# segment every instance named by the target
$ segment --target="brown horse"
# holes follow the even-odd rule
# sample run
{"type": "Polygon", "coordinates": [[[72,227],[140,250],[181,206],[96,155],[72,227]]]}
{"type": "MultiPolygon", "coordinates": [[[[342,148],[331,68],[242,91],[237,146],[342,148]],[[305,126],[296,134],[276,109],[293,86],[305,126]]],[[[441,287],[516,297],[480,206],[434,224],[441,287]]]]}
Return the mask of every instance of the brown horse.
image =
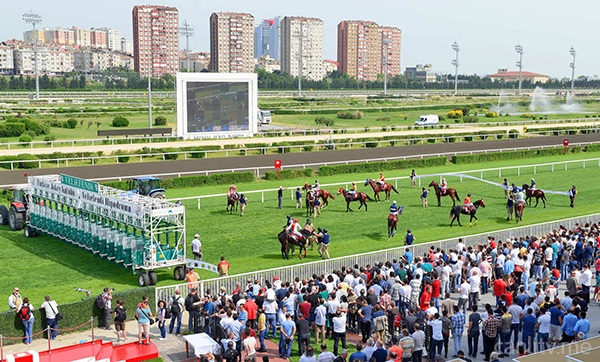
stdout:
{"type": "Polygon", "coordinates": [[[367,205],[366,200],[373,201],[375,201],[368,196],[368,195],[362,192],[355,192],[354,196],[348,193],[349,192],[341,187],[340,187],[338,191],[338,195],[342,194],[344,197],[347,203],[347,208],[346,212],[350,211],[354,211],[349,206],[351,202],[355,201],[359,201],[360,203],[358,210],[364,205],[365,207],[365,212],[367,212],[367,205]]]}
{"type": "Polygon", "coordinates": [[[239,200],[239,195],[236,193],[235,193],[230,196],[228,196],[227,203],[227,213],[228,211],[231,215],[234,211],[234,207],[236,212],[237,212],[239,200]]]}
{"type": "Polygon", "coordinates": [[[515,205],[515,220],[517,225],[520,222],[518,221],[522,221],[522,218],[525,204],[520,202],[516,202],[515,205]]]}
{"type": "Polygon", "coordinates": [[[522,188],[526,195],[525,202],[529,201],[527,206],[531,206],[531,200],[534,196],[536,199],[536,203],[534,207],[537,207],[540,199],[543,201],[544,208],[546,208],[546,204],[545,203],[547,200],[545,196],[545,193],[541,190],[533,190],[529,188],[529,185],[525,184],[523,184],[522,188]]]}
{"type": "MultiPolygon", "coordinates": [[[[318,198],[322,198],[323,204],[322,208],[327,208],[328,204],[328,199],[330,198],[335,201],[335,198],[330,192],[326,190],[321,189],[315,191],[315,196],[318,198]]],[[[303,189],[306,193],[309,189],[309,185],[306,182],[303,186],[303,189]]]]}
{"type": "Polygon", "coordinates": [[[395,193],[399,194],[398,192],[392,184],[387,182],[383,183],[381,186],[376,182],[368,178],[365,182],[365,186],[370,185],[372,188],[374,192],[374,198],[377,202],[381,202],[380,201],[379,193],[383,191],[384,193],[385,191],[385,202],[386,202],[390,201],[391,191],[397,192],[395,193]]]}
{"type": "Polygon", "coordinates": [[[315,205],[315,195],[308,192],[306,194],[305,201],[307,214],[306,217],[310,217],[308,216],[314,213],[313,212],[315,205]]]}
{"type": "Polygon", "coordinates": [[[476,216],[477,211],[480,206],[485,208],[484,200],[480,199],[480,200],[474,202],[472,210],[467,210],[465,205],[453,206],[450,213],[451,222],[450,226],[451,228],[454,221],[456,219],[460,227],[462,227],[460,220],[460,214],[470,215],[470,219],[469,226],[472,226],[472,220],[475,219],[475,226],[478,220],[476,216]]]}
{"type": "Polygon", "coordinates": [[[437,184],[435,180],[429,184],[429,187],[434,187],[436,194],[436,195],[438,202],[438,207],[441,206],[441,197],[444,196],[450,196],[453,202],[453,206],[456,206],[456,202],[459,198],[459,197],[456,190],[452,188],[447,188],[445,191],[437,184]]]}
{"type": "Polygon", "coordinates": [[[388,217],[387,221],[388,225],[388,243],[391,239],[391,237],[395,236],[397,225],[398,219],[397,215],[390,214],[388,217]]]}
{"type": "Polygon", "coordinates": [[[302,260],[302,250],[304,250],[304,255],[306,258],[307,250],[307,240],[308,234],[303,230],[302,232],[303,236],[300,240],[296,240],[292,235],[292,233],[284,229],[283,231],[278,234],[278,239],[281,244],[281,251],[283,259],[289,259],[289,250],[292,246],[296,245],[300,247],[299,254],[299,259],[302,260]]]}

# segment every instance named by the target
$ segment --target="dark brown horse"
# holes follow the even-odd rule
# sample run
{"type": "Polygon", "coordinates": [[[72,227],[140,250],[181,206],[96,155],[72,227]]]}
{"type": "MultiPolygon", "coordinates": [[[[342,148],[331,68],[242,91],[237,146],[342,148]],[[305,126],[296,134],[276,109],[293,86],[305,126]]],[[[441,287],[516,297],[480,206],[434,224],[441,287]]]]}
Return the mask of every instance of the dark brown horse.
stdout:
{"type": "Polygon", "coordinates": [[[546,204],[545,203],[547,200],[543,191],[541,190],[533,190],[529,188],[529,185],[525,184],[523,184],[522,188],[526,195],[525,202],[529,201],[527,206],[531,206],[531,200],[534,196],[536,199],[536,203],[534,207],[537,207],[540,199],[543,201],[544,208],[546,208],[546,204]]]}
{"type": "Polygon", "coordinates": [[[289,259],[289,250],[294,244],[300,247],[299,254],[299,259],[302,260],[302,250],[304,250],[304,255],[306,258],[307,250],[307,240],[308,236],[305,230],[302,231],[303,236],[300,240],[296,240],[292,234],[292,233],[284,229],[283,231],[278,234],[278,239],[281,244],[281,251],[283,259],[289,259]]]}
{"type": "Polygon", "coordinates": [[[386,202],[390,201],[391,191],[397,192],[395,193],[399,194],[398,192],[392,184],[387,182],[383,183],[381,186],[376,182],[370,179],[366,179],[365,186],[370,185],[372,188],[374,192],[374,198],[378,203],[380,200],[379,193],[384,191],[385,195],[385,202],[386,202]]]}
{"type": "Polygon", "coordinates": [[[485,208],[484,200],[480,199],[480,200],[474,202],[471,210],[467,210],[466,205],[453,206],[450,213],[451,222],[450,226],[451,228],[454,221],[456,219],[460,227],[462,227],[459,216],[461,214],[470,215],[470,219],[469,226],[472,226],[472,220],[475,219],[475,226],[478,220],[476,216],[477,211],[480,206],[485,208]]]}
{"type": "Polygon", "coordinates": [[[367,205],[366,200],[373,201],[375,201],[368,196],[368,195],[362,192],[357,192],[353,195],[349,194],[348,191],[340,187],[338,191],[338,195],[342,194],[344,197],[347,203],[347,208],[346,212],[350,211],[354,211],[349,206],[351,202],[355,201],[359,201],[360,203],[358,210],[364,205],[365,207],[365,212],[367,212],[367,205]]]}
{"type": "Polygon", "coordinates": [[[387,221],[388,225],[388,243],[391,239],[391,237],[395,236],[397,225],[398,219],[397,215],[390,214],[388,217],[387,221]]]}
{"type": "Polygon", "coordinates": [[[313,212],[315,204],[315,195],[308,192],[306,192],[306,194],[305,201],[307,214],[306,217],[309,217],[313,212]]]}
{"type": "Polygon", "coordinates": [[[515,205],[515,219],[517,225],[522,219],[524,208],[524,203],[520,202],[516,202],[515,205]]]}
{"type": "MultiPolygon", "coordinates": [[[[327,208],[328,204],[328,199],[330,198],[335,201],[335,198],[329,191],[321,189],[322,190],[315,190],[315,195],[317,198],[321,197],[323,202],[322,206],[323,208],[327,208]]],[[[303,189],[306,193],[309,189],[309,185],[306,182],[303,186],[303,189]]]]}
{"type": "Polygon", "coordinates": [[[459,198],[459,197],[456,190],[452,188],[447,188],[446,190],[442,190],[442,188],[435,182],[437,181],[432,181],[429,185],[429,187],[434,187],[436,195],[438,202],[438,207],[441,206],[441,197],[444,196],[450,196],[453,202],[453,206],[456,206],[456,202],[459,198]]]}
{"type": "Polygon", "coordinates": [[[227,203],[227,213],[228,211],[231,215],[234,211],[234,207],[236,212],[237,212],[239,200],[239,195],[236,193],[235,193],[230,196],[228,196],[227,203]]]}

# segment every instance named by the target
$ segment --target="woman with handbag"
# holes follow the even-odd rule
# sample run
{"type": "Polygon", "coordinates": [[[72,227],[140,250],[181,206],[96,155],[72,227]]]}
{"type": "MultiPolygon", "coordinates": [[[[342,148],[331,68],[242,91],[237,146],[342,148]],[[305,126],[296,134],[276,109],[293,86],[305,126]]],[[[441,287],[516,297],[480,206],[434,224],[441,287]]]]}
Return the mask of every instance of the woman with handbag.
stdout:
{"type": "Polygon", "coordinates": [[[148,305],[148,296],[144,295],[142,301],[136,311],[136,317],[138,324],[138,331],[139,329],[138,338],[138,344],[141,345],[145,344],[150,346],[149,328],[154,322],[150,308],[148,305]],[[142,334],[145,334],[145,343],[142,339],[142,334]]]}
{"type": "Polygon", "coordinates": [[[165,317],[166,315],[166,302],[162,300],[161,299],[158,303],[158,310],[156,320],[157,324],[158,322],[158,327],[162,336],[158,339],[162,341],[162,340],[166,339],[165,317]]]}

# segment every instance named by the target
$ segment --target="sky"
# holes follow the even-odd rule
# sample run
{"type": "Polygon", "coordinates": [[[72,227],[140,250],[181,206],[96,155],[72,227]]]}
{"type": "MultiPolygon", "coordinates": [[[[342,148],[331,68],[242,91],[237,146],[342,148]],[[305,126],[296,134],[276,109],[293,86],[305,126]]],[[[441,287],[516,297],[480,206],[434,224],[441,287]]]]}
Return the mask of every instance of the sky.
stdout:
{"type": "MultiPolygon", "coordinates": [[[[493,74],[500,68],[516,69],[515,62],[519,59],[513,47],[519,42],[524,48],[523,69],[559,78],[571,76],[569,48],[573,46],[577,51],[576,76],[600,74],[600,33],[597,29],[600,2],[589,0],[570,1],[558,0],[439,0],[419,1],[389,0],[361,1],[357,0],[331,1],[305,0],[301,1],[245,0],[194,1],[188,0],[164,0],[157,4],[178,7],[181,24],[185,18],[195,30],[195,37],[190,39],[191,51],[210,51],[209,18],[212,12],[227,11],[252,13],[257,23],[262,19],[289,15],[321,18],[324,22],[324,58],[336,60],[337,56],[337,24],[343,20],[370,20],[382,25],[399,27],[402,31],[402,69],[419,64],[431,63],[435,72],[455,72],[450,63],[455,56],[450,44],[456,40],[460,46],[459,61],[459,74],[493,74]]],[[[0,5],[0,39],[23,39],[23,31],[31,29],[22,19],[22,14],[33,9],[43,16],[42,27],[107,27],[117,29],[128,39],[132,39],[132,7],[143,3],[127,0],[102,0],[92,4],[79,0],[56,0],[52,1],[30,0],[24,3],[1,0],[0,5]]],[[[186,44],[183,37],[180,42],[181,49],[186,44]]]]}

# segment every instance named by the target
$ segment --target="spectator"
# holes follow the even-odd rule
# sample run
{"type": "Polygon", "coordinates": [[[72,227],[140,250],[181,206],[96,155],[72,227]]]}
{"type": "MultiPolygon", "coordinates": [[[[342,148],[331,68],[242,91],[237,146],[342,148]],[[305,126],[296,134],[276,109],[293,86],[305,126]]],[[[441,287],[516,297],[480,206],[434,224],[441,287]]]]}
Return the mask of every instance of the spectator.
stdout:
{"type": "Polygon", "coordinates": [[[411,246],[416,240],[410,229],[408,229],[404,239],[404,245],[411,246]]]}
{"type": "Polygon", "coordinates": [[[535,327],[536,329],[536,319],[533,315],[533,309],[526,309],[526,316],[524,316],[522,321],[523,323],[523,328],[522,341],[526,348],[527,352],[534,353],[535,327]]]}
{"type": "Polygon", "coordinates": [[[549,312],[542,306],[540,309],[540,315],[537,319],[538,339],[538,351],[542,351],[547,349],[547,344],[549,340],[550,327],[550,323],[551,317],[549,312]]]}
{"type": "MultiPolygon", "coordinates": [[[[521,328],[521,319],[523,316],[523,311],[522,307],[518,303],[518,297],[517,299],[513,299],[512,304],[508,309],[508,312],[512,317],[510,328],[510,334],[513,335],[513,350],[517,350],[518,344],[519,344],[518,335],[521,328]]],[[[522,293],[524,293],[524,289],[522,288],[522,293]]],[[[510,342],[510,335],[509,340],[510,342]]]]}
{"type": "MultiPolygon", "coordinates": [[[[384,343],[381,339],[376,342],[376,348],[371,355],[370,361],[374,358],[376,362],[384,362],[387,360],[388,352],[385,348],[384,343]]],[[[390,352],[396,352],[395,349],[399,349],[400,357],[402,354],[402,349],[401,347],[396,345],[390,348],[390,352]]]]}
{"type": "Polygon", "coordinates": [[[169,333],[173,333],[173,330],[175,326],[175,323],[177,323],[176,330],[176,335],[179,335],[181,332],[181,325],[182,317],[185,306],[184,300],[181,296],[181,292],[178,287],[175,292],[175,296],[172,297],[171,304],[171,311],[172,315],[170,324],[169,329],[169,333]]]}
{"type": "Polygon", "coordinates": [[[335,360],[334,358],[334,362],[346,362],[347,360],[348,355],[348,351],[346,349],[342,349],[338,357],[337,356],[335,360]]]}
{"type": "Polygon", "coordinates": [[[125,326],[125,322],[127,319],[127,313],[126,309],[123,304],[124,304],[122,300],[117,300],[116,302],[117,306],[113,312],[114,316],[114,323],[117,334],[117,338],[118,338],[117,342],[121,342],[121,333],[123,337],[123,341],[127,341],[125,326]]]}
{"type": "Polygon", "coordinates": [[[490,361],[490,357],[493,351],[496,340],[498,334],[499,322],[494,316],[493,312],[490,305],[486,303],[486,311],[488,315],[487,319],[484,320],[482,327],[484,330],[484,351],[485,357],[484,361],[490,361]]]}
{"type": "Polygon", "coordinates": [[[29,302],[29,298],[25,297],[22,304],[18,307],[17,312],[24,326],[25,330],[25,345],[30,345],[32,341],[32,331],[34,320],[34,314],[33,316],[34,307],[29,302]]]}
{"type": "Polygon", "coordinates": [[[320,254],[322,259],[330,259],[329,252],[330,234],[329,236],[328,231],[327,229],[323,229],[323,231],[320,244],[319,245],[318,250],[320,254]]]}
{"type": "Polygon", "coordinates": [[[416,322],[414,326],[415,332],[410,336],[414,339],[413,358],[413,362],[422,362],[422,358],[425,338],[425,334],[420,328],[420,324],[416,322]]]}
{"type": "Polygon", "coordinates": [[[268,339],[268,330],[266,324],[266,316],[262,308],[258,308],[258,312],[257,329],[259,334],[260,350],[259,348],[258,352],[266,352],[266,347],[264,343],[264,340],[266,336],[268,339]]]}
{"type": "Polygon", "coordinates": [[[223,354],[223,358],[224,358],[226,362],[237,362],[240,356],[240,355],[235,346],[233,341],[229,341],[227,345],[226,351],[223,354]]]}
{"type": "Polygon", "coordinates": [[[581,312],[580,314],[580,318],[576,323],[574,330],[574,331],[578,336],[583,333],[583,338],[578,337],[578,340],[587,339],[588,337],[590,326],[590,321],[586,319],[586,312],[581,312]]]}
{"type": "Polygon", "coordinates": [[[228,276],[228,273],[230,269],[230,264],[226,261],[224,255],[223,257],[222,255],[221,260],[217,267],[219,274],[219,276],[223,277],[224,276],[228,276]]]}
{"type": "Polygon", "coordinates": [[[357,343],[356,346],[356,352],[355,352],[350,356],[349,361],[350,362],[355,362],[353,361],[361,362],[359,361],[367,362],[366,353],[362,352],[363,346],[361,343],[357,343]]]}
{"type": "Polygon", "coordinates": [[[189,317],[188,320],[188,331],[193,334],[198,332],[199,303],[200,299],[197,293],[196,287],[192,287],[190,292],[186,298],[184,305],[189,317]]]}
{"type": "Polygon", "coordinates": [[[467,333],[468,337],[468,352],[470,357],[477,358],[478,347],[480,332],[479,324],[481,323],[481,315],[477,312],[478,308],[477,303],[471,307],[472,312],[469,317],[468,329],[467,333]]]}
{"type": "MultiPolygon", "coordinates": [[[[336,357],[334,353],[327,351],[327,345],[322,343],[320,347],[321,351],[321,352],[318,357],[318,362],[332,362],[336,357]]],[[[309,338],[310,340],[310,335],[309,338]]]]}
{"type": "Polygon", "coordinates": [[[414,346],[415,348],[415,343],[414,339],[410,336],[408,329],[404,328],[402,331],[402,338],[400,339],[399,344],[402,348],[402,362],[412,362],[413,352],[414,346]]]}
{"type": "MultiPolygon", "coordinates": [[[[302,356],[306,347],[310,346],[310,337],[311,339],[310,330],[310,324],[309,322],[302,313],[298,316],[298,320],[296,322],[296,330],[298,334],[298,345],[299,355],[302,356]]],[[[334,355],[332,359],[336,357],[334,355]]]]}
{"type": "Polygon", "coordinates": [[[315,352],[313,347],[309,345],[306,349],[304,354],[301,357],[299,361],[300,362],[316,362],[317,360],[316,355],[315,357],[315,352]]]}
{"type": "Polygon", "coordinates": [[[136,317],[138,325],[138,345],[144,345],[142,344],[150,345],[150,337],[149,333],[150,319],[152,318],[152,314],[149,306],[148,305],[148,296],[144,295],[142,301],[136,311],[136,317]],[[145,335],[145,343],[142,339],[143,334],[145,335]]]}
{"type": "Polygon", "coordinates": [[[302,192],[300,188],[298,187],[297,186],[295,193],[296,205],[296,209],[302,209],[302,192]]]}
{"type": "Polygon", "coordinates": [[[57,315],[59,314],[58,307],[56,301],[50,299],[50,295],[46,295],[45,300],[42,304],[40,308],[45,310],[46,320],[46,326],[51,328],[48,337],[49,339],[54,340],[57,335],[58,322],[57,315]]]}
{"type": "MultiPolygon", "coordinates": [[[[285,321],[282,321],[280,328],[280,333],[279,350],[280,358],[289,359],[291,351],[292,343],[296,332],[296,328],[295,324],[291,320],[290,314],[285,314],[285,321]]],[[[313,353],[314,356],[314,350],[313,353]]]]}
{"type": "Polygon", "coordinates": [[[10,309],[18,309],[22,303],[23,300],[19,292],[20,291],[18,287],[15,287],[13,293],[9,296],[8,301],[8,302],[10,309]]]}
{"type": "Polygon", "coordinates": [[[199,260],[201,261],[203,256],[202,253],[202,244],[200,240],[200,236],[199,234],[195,234],[195,238],[193,239],[191,243],[192,247],[192,252],[195,260],[199,260]]]}
{"type": "Polygon", "coordinates": [[[508,356],[510,347],[510,335],[512,316],[508,312],[507,306],[503,305],[500,310],[501,314],[499,331],[500,345],[500,352],[499,357],[502,358],[508,356]]]}
{"type": "Polygon", "coordinates": [[[431,354],[430,359],[434,359],[436,354],[441,355],[443,345],[442,322],[439,313],[433,316],[429,314],[429,321],[427,322],[432,328],[432,333],[431,354]]]}
{"type": "MultiPolygon", "coordinates": [[[[366,299],[363,299],[362,306],[358,312],[360,318],[360,322],[362,339],[362,343],[366,343],[368,338],[370,334],[371,328],[372,306],[368,304],[366,299]]],[[[353,354],[352,353],[351,360],[353,354]]]]}
{"type": "Polygon", "coordinates": [[[284,189],[281,185],[278,190],[278,208],[281,209],[282,209],[283,199],[283,191],[284,189]]]}
{"type": "Polygon", "coordinates": [[[103,313],[103,317],[104,327],[106,330],[110,330],[110,320],[111,314],[112,298],[112,293],[113,289],[109,289],[108,287],[105,287],[102,294],[102,299],[104,304],[103,313]]]}
{"type": "Polygon", "coordinates": [[[246,328],[244,332],[245,337],[242,343],[244,347],[244,350],[246,358],[250,358],[250,361],[255,362],[256,360],[256,355],[257,347],[260,347],[260,344],[257,342],[256,337],[252,337],[252,331],[250,328],[246,328]]]}
{"type": "MultiPolygon", "coordinates": [[[[461,342],[466,318],[464,314],[459,311],[458,306],[454,306],[454,315],[452,318],[452,332],[454,343],[454,347],[455,353],[461,349],[461,342]]],[[[457,355],[452,356],[457,358],[457,355]]]]}
{"type": "Polygon", "coordinates": [[[158,308],[156,319],[161,336],[159,339],[159,341],[165,340],[166,338],[165,318],[167,305],[165,301],[161,300],[160,299],[157,306],[158,308]]]}
{"type": "Polygon", "coordinates": [[[346,314],[341,312],[338,308],[335,316],[332,320],[333,324],[333,333],[334,347],[333,354],[337,356],[339,340],[341,340],[343,350],[346,350],[346,314]]]}

